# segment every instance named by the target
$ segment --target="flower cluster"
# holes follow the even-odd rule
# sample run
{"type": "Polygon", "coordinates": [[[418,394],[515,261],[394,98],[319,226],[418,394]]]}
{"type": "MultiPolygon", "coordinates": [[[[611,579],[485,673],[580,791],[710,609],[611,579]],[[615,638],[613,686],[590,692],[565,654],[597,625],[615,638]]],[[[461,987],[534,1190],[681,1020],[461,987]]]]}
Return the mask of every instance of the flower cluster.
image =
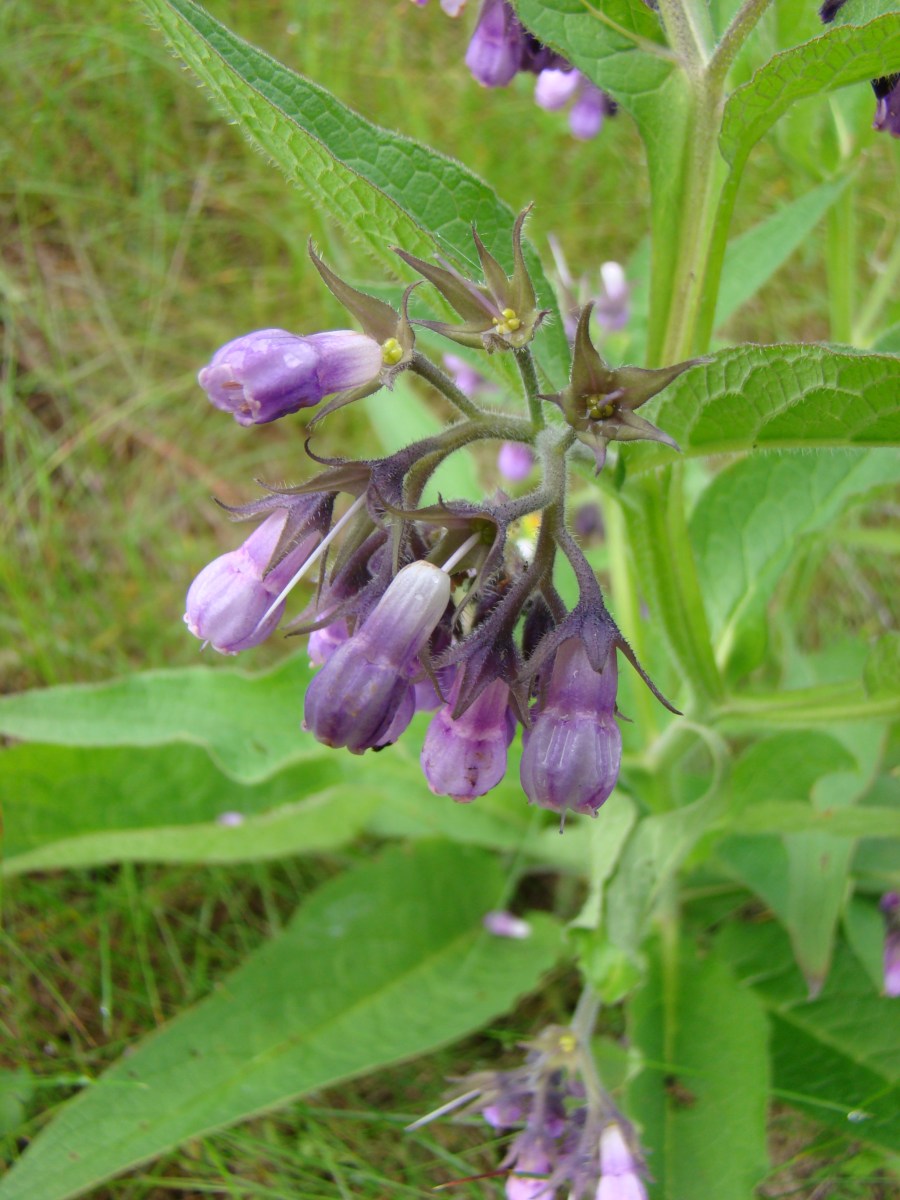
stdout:
{"type": "Polygon", "coordinates": [[[457,323],[409,319],[409,288],[397,308],[346,285],[310,250],[322,280],[364,328],[300,335],[269,329],[239,337],[218,350],[198,378],[215,407],[231,412],[241,425],[263,424],[316,405],[308,430],[344,404],[391,383],[399,370],[412,370],[458,408],[461,418],[441,432],[383,458],[349,461],[316,459],[324,468],[299,486],[270,487],[260,499],[228,510],[234,519],[260,522],[244,544],[206,566],[188,590],[185,619],[191,632],[223,653],[236,653],[263,642],[281,622],[290,590],[315,568],[316,592],[289,627],[309,636],[309,660],[319,668],[306,692],[303,726],[321,742],[359,754],[389,746],[403,734],[417,711],[433,711],[420,756],[430,790],[469,803],[503,780],[510,746],[520,725],[524,731],[520,778],[530,802],[564,815],[568,809],[593,816],[617,784],[622,748],[616,703],[619,655],[629,660],[664,705],[606,608],[600,586],[567,523],[567,458],[579,440],[590,446],[600,470],[609,440],[671,439],[633,412],[691,363],[653,371],[607,367],[589,340],[589,304],[580,312],[570,384],[563,392],[541,397],[528,344],[548,312],[538,304],[521,248],[525,212],[514,222],[510,277],[472,231],[484,281],[467,278],[448,263],[438,267],[398,249],[399,257],[432,284],[461,318],[457,323]],[[477,354],[511,353],[523,375],[530,417],[483,409],[415,345],[414,325],[425,326],[477,354]],[[421,503],[430,476],[450,454],[483,439],[501,443],[498,466],[506,480],[530,491],[421,503]],[[578,582],[578,600],[568,609],[553,582],[557,557],[567,560],[578,582]],[[542,401],[558,406],[563,417],[547,423],[542,401]]]}
{"type": "MultiPolygon", "coordinates": [[[[536,74],[535,101],[540,107],[552,111],[569,106],[569,126],[574,137],[583,140],[593,138],[601,130],[605,117],[616,114],[617,106],[613,100],[588,80],[565,59],[535,38],[522,24],[508,0],[483,0],[465,56],[466,65],[477,82],[487,88],[506,87],[518,73],[536,74]]],[[[458,16],[466,0],[442,0],[441,7],[452,17],[458,16]]],[[[421,6],[428,0],[412,0],[421,6]]]]}
{"type": "Polygon", "coordinates": [[[413,1129],[456,1109],[463,1115],[477,1114],[497,1132],[516,1131],[501,1165],[506,1174],[506,1200],[552,1200],[563,1187],[569,1200],[590,1196],[594,1200],[646,1200],[645,1167],[632,1130],[598,1080],[589,1048],[573,1029],[552,1026],[527,1045],[524,1065],[511,1071],[481,1071],[461,1081],[466,1090],[433,1113],[412,1124],[413,1129]]]}

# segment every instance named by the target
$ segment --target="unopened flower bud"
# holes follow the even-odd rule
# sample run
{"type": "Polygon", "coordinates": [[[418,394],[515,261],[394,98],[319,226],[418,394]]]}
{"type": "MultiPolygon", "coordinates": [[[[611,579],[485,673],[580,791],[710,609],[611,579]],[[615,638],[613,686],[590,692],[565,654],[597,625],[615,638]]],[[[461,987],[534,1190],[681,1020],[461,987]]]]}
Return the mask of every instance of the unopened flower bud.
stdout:
{"type": "Polygon", "coordinates": [[[431,564],[420,560],[402,568],[359,630],[334,652],[306,689],[305,724],[320,741],[332,746],[345,746],[355,753],[384,744],[398,713],[406,706],[410,719],[415,708],[410,682],[414,661],[443,615],[452,589],[448,575],[431,564]]]}
{"type": "Polygon", "coordinates": [[[606,116],[614,113],[615,109],[606,94],[589,81],[585,80],[576,97],[569,113],[569,125],[572,135],[579,140],[590,140],[600,132],[606,116]]]}
{"type": "Polygon", "coordinates": [[[640,1165],[626,1143],[622,1130],[618,1123],[614,1122],[603,1128],[600,1139],[600,1161],[601,1177],[596,1194],[596,1200],[646,1200],[646,1189],[639,1173],[640,1165]]]}
{"type": "Polygon", "coordinates": [[[617,681],[615,649],[611,651],[602,672],[594,672],[581,640],[574,638],[563,642],[557,650],[544,704],[538,711],[531,728],[525,730],[520,775],[523,788],[531,802],[562,813],[568,808],[580,813],[594,814],[611,793],[617,781],[621,758],[621,734],[614,716],[617,681]]]}
{"type": "Polygon", "coordinates": [[[267,612],[274,598],[318,544],[319,534],[308,534],[272,571],[267,571],[287,519],[287,511],[278,509],[274,511],[237,550],[222,555],[206,566],[195,579],[188,590],[184,620],[193,634],[222,653],[233,654],[261,643],[275,630],[284,611],[284,602],[266,617],[267,612]]]}
{"type": "Polygon", "coordinates": [[[509,709],[509,688],[502,679],[491,682],[456,720],[451,716],[462,679],[461,673],[456,679],[448,701],[434,716],[429,726],[421,755],[421,765],[431,791],[439,795],[448,795],[461,802],[469,802],[478,796],[485,794],[498,784],[505,774],[507,762],[507,750],[515,731],[515,723],[509,709]]]}
{"type": "Polygon", "coordinates": [[[553,68],[542,71],[537,77],[534,98],[539,107],[549,111],[554,111],[564,107],[577,91],[582,80],[581,73],[574,69],[570,70],[553,68]]]}
{"type": "Polygon", "coordinates": [[[465,56],[465,62],[476,81],[486,87],[502,87],[508,85],[519,70],[523,40],[523,30],[511,6],[504,0],[485,0],[465,56]]]}
{"type": "Polygon", "coordinates": [[[317,405],[326,395],[367,384],[377,379],[384,363],[381,344],[364,334],[348,330],[324,332],[302,337],[277,328],[253,332],[233,340],[219,349],[209,364],[200,371],[198,379],[214,406],[233,415],[238,423],[245,426],[270,422],[301,409],[317,405]]]}

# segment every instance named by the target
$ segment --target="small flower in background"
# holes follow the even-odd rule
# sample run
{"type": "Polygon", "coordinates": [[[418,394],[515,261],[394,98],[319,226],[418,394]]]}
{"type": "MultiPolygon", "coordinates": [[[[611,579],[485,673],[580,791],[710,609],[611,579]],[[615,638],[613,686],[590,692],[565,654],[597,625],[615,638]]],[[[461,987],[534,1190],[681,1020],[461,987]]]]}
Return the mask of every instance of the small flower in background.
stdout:
{"type": "Polygon", "coordinates": [[[273,633],[284,613],[284,602],[280,603],[272,612],[268,612],[273,600],[298,568],[310,555],[320,540],[318,533],[311,532],[275,566],[269,569],[289,518],[287,508],[273,511],[238,549],[220,556],[204,568],[192,583],[187,594],[184,619],[191,633],[221,653],[233,654],[259,644],[273,633]]]}
{"type": "Polygon", "coordinates": [[[608,261],[601,264],[600,269],[601,289],[593,296],[594,304],[594,316],[601,327],[611,332],[620,330],[627,324],[630,314],[628,302],[629,298],[629,289],[623,267],[616,261],[608,261]]]}
{"type": "Polygon", "coordinates": [[[569,113],[569,124],[572,135],[581,140],[589,140],[598,134],[606,116],[614,115],[617,110],[615,102],[574,68],[566,67],[554,67],[542,71],[537,79],[535,89],[535,103],[550,112],[561,109],[571,102],[569,113]]]}
{"type": "MultiPolygon", "coordinates": [[[[466,4],[466,0],[440,0],[440,6],[445,13],[452,17],[458,16],[466,4]]],[[[411,0],[415,4],[423,8],[428,2],[428,0],[411,0]]]]}
{"type": "Polygon", "coordinates": [[[497,469],[504,478],[511,482],[520,482],[526,479],[533,469],[535,460],[531,448],[521,443],[503,442],[497,457],[497,469]]]}
{"type": "Polygon", "coordinates": [[[629,299],[630,291],[623,266],[614,260],[602,263],[599,269],[600,280],[594,282],[587,273],[581,275],[577,281],[573,279],[559,241],[552,233],[548,239],[556,269],[557,285],[566,333],[570,343],[574,342],[582,306],[593,303],[593,313],[600,327],[610,332],[618,331],[626,326],[630,316],[629,299]]]}
{"type": "Polygon", "coordinates": [[[485,929],[495,936],[520,940],[528,938],[531,934],[531,927],[528,922],[506,911],[498,910],[486,913],[482,922],[485,929]]]}
{"type": "Polygon", "coordinates": [[[460,356],[452,354],[444,354],[443,359],[444,365],[459,388],[469,397],[473,397],[479,393],[497,391],[496,387],[476,369],[460,356]]]}
{"type": "Polygon", "coordinates": [[[872,82],[877,101],[875,117],[873,123],[873,128],[877,131],[888,132],[892,137],[900,138],[900,73],[886,77],[877,79],[872,82]]]}
{"type": "Polygon", "coordinates": [[[227,828],[237,828],[244,824],[245,820],[244,814],[237,811],[226,811],[219,814],[215,819],[217,825],[227,828]]]}
{"type": "Polygon", "coordinates": [[[890,892],[881,897],[880,906],[885,922],[884,961],[884,994],[890,997],[900,997],[900,892],[890,892]]]}
{"type": "Polygon", "coordinates": [[[589,502],[582,505],[576,510],[572,524],[574,531],[581,539],[602,538],[604,534],[604,525],[602,511],[597,503],[589,502]]]}
{"type": "Polygon", "coordinates": [[[246,334],[227,343],[216,352],[209,364],[199,372],[199,382],[214,406],[233,415],[238,423],[245,426],[267,423],[319,403],[329,394],[364,385],[379,377],[383,364],[381,344],[364,334],[352,331],[330,331],[303,337],[278,329],[266,329],[246,334]]]}

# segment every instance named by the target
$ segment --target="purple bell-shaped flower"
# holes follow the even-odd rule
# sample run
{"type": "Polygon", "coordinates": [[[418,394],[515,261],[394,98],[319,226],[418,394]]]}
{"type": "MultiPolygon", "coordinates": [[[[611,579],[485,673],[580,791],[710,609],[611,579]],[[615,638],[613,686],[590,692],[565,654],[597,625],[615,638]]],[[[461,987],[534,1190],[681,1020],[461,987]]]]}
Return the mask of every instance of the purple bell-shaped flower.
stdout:
{"type": "Polygon", "coordinates": [[[515,721],[509,708],[509,688],[502,679],[496,679],[486,687],[461,715],[455,719],[451,715],[458,697],[462,676],[458,674],[447,702],[433,717],[427,732],[421,756],[421,765],[430,789],[436,794],[447,795],[460,802],[469,802],[486,793],[498,784],[506,772],[508,747],[515,733],[515,721]]]}
{"type": "Polygon", "coordinates": [[[562,813],[568,808],[581,813],[593,815],[613,791],[618,777],[622,750],[621,734],[614,715],[617,685],[616,651],[611,649],[602,673],[593,669],[581,639],[572,638],[563,642],[557,650],[543,701],[538,707],[531,728],[525,730],[520,775],[522,786],[531,802],[562,813]]]}

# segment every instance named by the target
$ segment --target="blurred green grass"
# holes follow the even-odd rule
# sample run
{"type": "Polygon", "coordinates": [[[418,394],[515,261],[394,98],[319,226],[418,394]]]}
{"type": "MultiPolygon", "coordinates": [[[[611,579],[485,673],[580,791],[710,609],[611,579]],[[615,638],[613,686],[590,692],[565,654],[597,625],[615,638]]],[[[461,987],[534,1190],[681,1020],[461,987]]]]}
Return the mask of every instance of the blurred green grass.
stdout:
{"type": "MultiPolygon", "coordinates": [[[[219,344],[249,329],[279,325],[306,332],[344,322],[306,260],[306,238],[312,234],[336,267],[363,281],[370,267],[220,117],[133,6],[117,0],[8,0],[0,9],[0,90],[5,118],[0,136],[2,482],[0,486],[0,686],[7,690],[197,661],[197,645],[180,623],[184,590],[201,565],[239,540],[209,497],[237,502],[254,494],[253,478],[295,480],[307,473],[299,432],[273,427],[243,430],[208,406],[193,377],[219,344]]],[[[32,1072],[43,1080],[26,1131],[29,1136],[82,1074],[94,1074],[136,1036],[198,997],[282,921],[300,896],[340,863],[194,871],[127,867],[18,881],[7,900],[7,926],[1,940],[0,1067],[32,1072]]],[[[423,11],[405,0],[211,2],[213,14],[370,117],[464,160],[517,208],[536,200],[530,231],[537,244],[556,231],[574,271],[593,270],[606,258],[628,259],[647,227],[647,188],[640,147],[629,120],[618,117],[588,146],[569,139],[563,118],[535,108],[528,79],[499,94],[476,88],[461,62],[466,32],[432,5],[423,11]]],[[[396,1108],[428,1108],[441,1093],[440,1080],[497,1053],[503,1039],[485,1038],[195,1146],[97,1194],[120,1199],[171,1196],[425,1196],[436,1179],[491,1169],[497,1153],[473,1130],[463,1159],[459,1130],[402,1137],[396,1108]]],[[[818,233],[729,326],[731,336],[763,341],[828,336],[821,237],[818,233]]],[[[817,608],[815,637],[827,639],[833,626],[867,627],[873,616],[853,587],[853,569],[885,596],[884,552],[857,518],[839,560],[807,565],[794,603],[817,588],[835,610],[817,608]]],[[[897,236],[898,153],[883,138],[865,154],[858,191],[863,293],[897,236]]],[[[735,226],[745,229],[806,189],[810,177],[788,169],[776,145],[757,153],[735,226]]],[[[367,454],[378,441],[363,408],[343,412],[322,438],[325,453],[367,454]]],[[[565,1012],[565,980],[530,1010],[506,1022],[507,1038],[565,1012]]],[[[260,668],[295,647],[278,639],[253,653],[260,668]]],[[[453,1193],[484,1196],[491,1184],[472,1184],[453,1193]]]]}

